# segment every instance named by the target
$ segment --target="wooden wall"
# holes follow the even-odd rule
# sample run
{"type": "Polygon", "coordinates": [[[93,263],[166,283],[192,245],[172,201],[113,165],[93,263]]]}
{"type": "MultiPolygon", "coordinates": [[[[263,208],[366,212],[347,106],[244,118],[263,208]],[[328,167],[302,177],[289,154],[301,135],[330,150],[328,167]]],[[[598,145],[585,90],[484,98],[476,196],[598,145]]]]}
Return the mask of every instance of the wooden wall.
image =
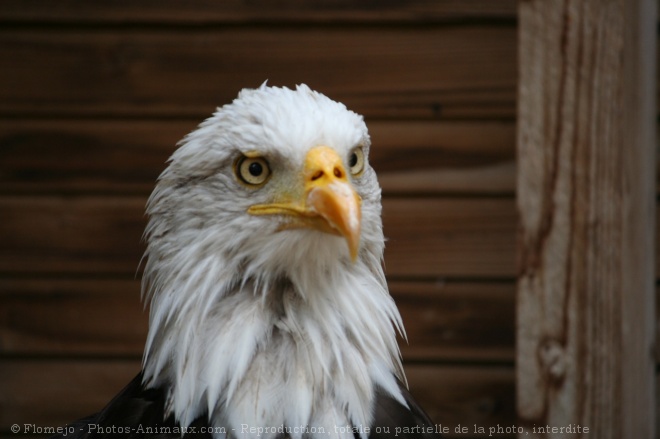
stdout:
{"type": "MultiPolygon", "coordinates": [[[[176,142],[217,107],[232,100],[242,87],[256,87],[268,78],[270,84],[291,86],[303,82],[365,115],[373,137],[372,161],[383,185],[387,275],[409,334],[409,344],[401,346],[412,389],[437,422],[449,427],[502,425],[514,423],[514,293],[516,216],[514,198],[514,141],[516,74],[516,5],[514,0],[362,1],[231,1],[199,0],[91,1],[2,0],[0,12],[0,435],[8,435],[11,424],[61,425],[101,408],[138,370],[148,322],[139,300],[139,271],[144,203],[176,142]]],[[[475,434],[449,435],[468,439],[475,434]]]]}

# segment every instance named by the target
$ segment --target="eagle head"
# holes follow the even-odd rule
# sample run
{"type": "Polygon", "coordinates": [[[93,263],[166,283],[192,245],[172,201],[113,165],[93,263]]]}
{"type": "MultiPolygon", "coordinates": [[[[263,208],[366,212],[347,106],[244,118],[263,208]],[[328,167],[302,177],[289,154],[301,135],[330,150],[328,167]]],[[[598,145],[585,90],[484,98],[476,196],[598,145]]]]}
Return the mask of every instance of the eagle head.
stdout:
{"type": "Polygon", "coordinates": [[[147,244],[143,291],[151,306],[149,334],[144,356],[146,386],[165,386],[168,390],[168,409],[184,426],[205,412],[223,426],[304,425],[328,426],[333,423],[367,425],[371,422],[376,388],[382,389],[401,401],[396,379],[404,380],[396,340],[395,328],[402,332],[400,317],[387,290],[381,263],[384,245],[381,218],[381,192],[369,159],[370,138],[362,116],[302,84],[294,90],[264,86],[241,92],[233,102],[222,107],[181,141],[160,178],[146,208],[150,219],[145,233],[147,244]]]}

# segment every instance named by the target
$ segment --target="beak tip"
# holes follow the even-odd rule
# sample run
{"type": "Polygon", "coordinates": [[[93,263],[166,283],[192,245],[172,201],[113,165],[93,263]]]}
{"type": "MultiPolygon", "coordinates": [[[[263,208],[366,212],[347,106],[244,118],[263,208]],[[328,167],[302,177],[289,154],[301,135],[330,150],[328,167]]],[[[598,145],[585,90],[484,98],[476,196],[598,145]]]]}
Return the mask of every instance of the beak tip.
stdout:
{"type": "Polygon", "coordinates": [[[346,236],[346,240],[348,247],[350,258],[352,263],[356,263],[358,258],[359,250],[359,237],[360,235],[358,231],[357,233],[349,234],[346,236]]]}

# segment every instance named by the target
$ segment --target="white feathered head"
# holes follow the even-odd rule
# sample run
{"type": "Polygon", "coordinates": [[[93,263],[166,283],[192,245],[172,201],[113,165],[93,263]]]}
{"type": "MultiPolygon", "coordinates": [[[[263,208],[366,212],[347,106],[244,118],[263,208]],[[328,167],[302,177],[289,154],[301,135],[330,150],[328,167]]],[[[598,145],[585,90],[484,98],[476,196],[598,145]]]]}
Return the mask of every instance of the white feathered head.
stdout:
{"type": "Polygon", "coordinates": [[[144,292],[151,301],[150,329],[145,354],[145,381],[150,385],[167,385],[170,389],[170,408],[184,425],[204,411],[216,413],[230,425],[248,419],[257,424],[286,422],[325,423],[320,413],[331,407],[352,423],[368,423],[375,384],[398,396],[392,371],[402,378],[393,325],[400,328],[400,317],[387,291],[381,264],[384,245],[381,220],[380,188],[368,160],[370,141],[364,118],[302,84],[294,90],[263,86],[258,89],[242,91],[234,102],[223,107],[182,141],[149,200],[144,292]],[[276,380],[263,383],[263,361],[280,373],[276,380]],[[266,396],[250,394],[254,381],[269,389],[268,401],[255,402],[266,396]],[[284,395],[293,391],[303,405],[285,408],[284,395]],[[268,411],[256,412],[261,403],[268,411]]]}

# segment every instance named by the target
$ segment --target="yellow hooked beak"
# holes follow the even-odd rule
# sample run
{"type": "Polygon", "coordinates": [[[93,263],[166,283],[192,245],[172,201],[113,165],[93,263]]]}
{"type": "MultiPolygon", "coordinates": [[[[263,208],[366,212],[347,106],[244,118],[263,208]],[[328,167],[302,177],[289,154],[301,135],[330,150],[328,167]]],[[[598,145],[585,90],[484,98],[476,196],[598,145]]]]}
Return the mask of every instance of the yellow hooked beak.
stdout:
{"type": "Polygon", "coordinates": [[[361,199],[349,182],[346,170],[340,157],[334,150],[326,146],[319,146],[310,150],[306,157],[302,175],[302,183],[293,183],[300,186],[285,192],[299,194],[292,199],[270,204],[252,205],[247,212],[253,215],[287,215],[291,220],[282,228],[309,228],[344,237],[347,242],[351,258],[354,262],[357,257],[359,246],[361,222],[361,199]]]}

